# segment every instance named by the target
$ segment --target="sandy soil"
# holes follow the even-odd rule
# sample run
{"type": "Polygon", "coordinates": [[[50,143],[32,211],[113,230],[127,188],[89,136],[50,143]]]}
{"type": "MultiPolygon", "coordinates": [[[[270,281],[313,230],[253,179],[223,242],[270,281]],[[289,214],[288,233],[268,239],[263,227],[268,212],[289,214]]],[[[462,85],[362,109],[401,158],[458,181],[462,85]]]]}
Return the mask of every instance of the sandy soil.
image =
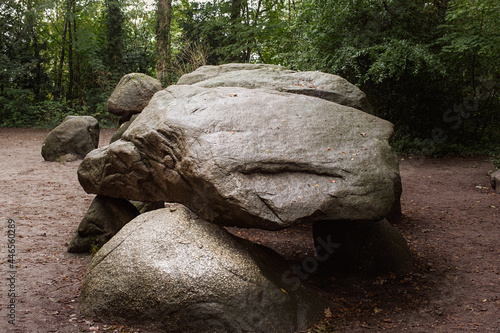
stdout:
{"type": "MultiPolygon", "coordinates": [[[[493,167],[486,157],[450,158],[423,160],[412,158],[401,158],[401,172],[404,190],[402,201],[404,216],[403,221],[396,226],[409,242],[415,261],[415,271],[404,276],[382,276],[370,278],[352,277],[330,277],[313,274],[310,280],[324,296],[339,304],[317,328],[324,332],[402,332],[500,332],[500,197],[491,190],[487,173],[493,167]]],[[[0,148],[0,207],[1,243],[0,270],[2,275],[0,289],[0,332],[148,332],[124,326],[96,323],[80,315],[78,309],[79,290],[89,261],[89,256],[67,254],[66,247],[94,196],[85,193],[79,185],[76,172],[79,162],[57,163],[44,162],[40,154],[41,145],[48,132],[44,130],[0,128],[0,139],[3,144],[0,148]],[[9,324],[9,314],[15,314],[15,325],[9,324]],[[11,299],[15,299],[15,311],[8,307],[11,299]],[[9,247],[14,251],[9,259],[9,247]]],[[[238,229],[230,229],[236,234],[271,247],[289,259],[298,261],[314,254],[310,225],[305,225],[279,232],[238,229]]],[[[105,129],[101,134],[101,145],[106,145],[114,131],[105,129]]]]}

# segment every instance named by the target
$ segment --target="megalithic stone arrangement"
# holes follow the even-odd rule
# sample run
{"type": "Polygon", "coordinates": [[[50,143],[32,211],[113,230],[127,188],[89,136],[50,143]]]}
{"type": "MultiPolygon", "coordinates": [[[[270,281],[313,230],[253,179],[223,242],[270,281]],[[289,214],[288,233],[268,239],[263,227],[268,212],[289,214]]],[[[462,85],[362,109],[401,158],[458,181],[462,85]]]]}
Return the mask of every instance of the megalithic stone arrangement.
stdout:
{"type": "Polygon", "coordinates": [[[302,276],[293,276],[284,259],[274,252],[228,234],[220,225],[277,230],[312,221],[315,241],[320,253],[306,262],[321,270],[326,265],[349,262],[345,267],[367,273],[407,272],[411,267],[411,256],[404,238],[386,220],[395,220],[400,212],[401,181],[397,156],[388,143],[393,133],[393,124],[374,116],[364,93],[339,76],[316,72],[297,72],[270,65],[230,64],[221,66],[205,66],[181,78],[177,84],[156,92],[147,105],[108,146],[93,150],[85,157],[78,170],[79,181],[86,192],[110,197],[149,202],[170,202],[169,207],[142,214],[124,226],[94,257],[84,282],[80,307],[87,316],[101,320],[134,324],[160,330],[186,332],[293,332],[306,329],[323,316],[325,308],[333,306],[305,287],[302,276]],[[359,251],[357,242],[366,242],[359,251]]]}

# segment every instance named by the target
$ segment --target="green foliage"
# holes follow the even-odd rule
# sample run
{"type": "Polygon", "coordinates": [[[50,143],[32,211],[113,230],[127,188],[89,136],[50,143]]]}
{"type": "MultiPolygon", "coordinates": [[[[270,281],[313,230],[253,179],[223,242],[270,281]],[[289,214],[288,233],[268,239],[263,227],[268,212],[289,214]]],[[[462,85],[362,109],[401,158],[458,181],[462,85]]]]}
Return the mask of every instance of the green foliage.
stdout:
{"type": "Polygon", "coordinates": [[[33,92],[29,89],[13,88],[4,88],[0,95],[0,126],[5,127],[23,127],[29,124],[33,124],[38,118],[35,105],[33,92]]]}
{"type": "Polygon", "coordinates": [[[285,1],[253,0],[239,0],[189,1],[183,0],[176,7],[176,16],[178,27],[182,30],[183,41],[202,45],[212,51],[207,60],[209,64],[218,64],[230,62],[272,62],[275,54],[274,48],[281,44],[285,33],[283,16],[285,9],[285,1]]]}
{"type": "Polygon", "coordinates": [[[106,105],[107,99],[123,74],[130,72],[141,72],[155,76],[154,15],[151,11],[144,11],[145,5],[144,0],[129,0],[126,7],[123,0],[67,0],[63,1],[41,0],[29,0],[23,1],[5,0],[0,3],[0,126],[35,126],[50,127],[54,126],[67,115],[91,115],[103,122],[102,126],[116,126],[116,120],[107,112],[106,105]],[[69,58],[71,40],[72,59],[69,58]]]}
{"type": "Polygon", "coordinates": [[[491,159],[494,166],[495,170],[499,170],[500,168],[500,154],[493,155],[491,159]]]}
{"type": "Polygon", "coordinates": [[[73,115],[78,115],[75,110],[69,108],[67,104],[57,101],[43,101],[35,106],[37,110],[38,120],[37,118],[36,125],[37,127],[46,128],[53,128],[59,125],[63,121],[66,116],[73,115]]]}
{"type": "Polygon", "coordinates": [[[443,34],[438,40],[441,49],[440,56],[447,61],[449,75],[448,80],[453,83],[455,97],[454,104],[459,105],[466,105],[464,116],[464,129],[470,137],[477,139],[493,135],[499,136],[498,129],[500,125],[500,97],[498,92],[500,85],[500,32],[498,24],[500,20],[500,2],[490,0],[476,0],[472,1],[457,0],[450,1],[445,23],[440,27],[443,34]]]}

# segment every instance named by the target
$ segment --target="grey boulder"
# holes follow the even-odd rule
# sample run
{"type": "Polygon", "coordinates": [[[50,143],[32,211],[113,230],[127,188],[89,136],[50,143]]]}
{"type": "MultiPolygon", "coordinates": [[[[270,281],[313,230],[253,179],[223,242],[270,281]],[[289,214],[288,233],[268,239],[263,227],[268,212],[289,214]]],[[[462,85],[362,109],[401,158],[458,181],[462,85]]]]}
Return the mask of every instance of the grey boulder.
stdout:
{"type": "Polygon", "coordinates": [[[299,72],[287,69],[281,66],[262,64],[236,64],[238,63],[215,66],[203,66],[191,73],[183,75],[179,80],[177,84],[182,86],[186,84],[209,88],[216,87],[243,87],[252,89],[257,88],[261,88],[312,96],[335,102],[344,105],[356,108],[369,113],[373,113],[373,110],[367,99],[365,94],[360,89],[343,78],[336,75],[314,71],[299,72]]]}
{"type": "Polygon", "coordinates": [[[134,114],[139,113],[145,108],[152,97],[156,92],[162,89],[160,81],[145,74],[137,73],[131,73],[126,75],[121,79],[108,100],[107,105],[108,111],[113,114],[123,117],[122,122],[127,121],[130,116],[134,114]]]}
{"type": "Polygon", "coordinates": [[[74,158],[82,159],[91,151],[98,147],[100,130],[98,121],[94,118],[90,116],[67,116],[64,121],[50,132],[44,141],[41,151],[43,158],[47,161],[60,161],[61,157],[65,157],[64,159],[72,158],[68,156],[73,154],[74,158]]]}
{"type": "Polygon", "coordinates": [[[88,155],[80,165],[78,172],[79,180],[86,192],[141,201],[181,202],[208,221],[222,224],[275,230],[288,227],[300,222],[326,220],[379,220],[388,215],[401,194],[398,159],[388,142],[393,132],[393,124],[362,111],[313,97],[269,90],[230,87],[208,88],[175,85],[157,93],[146,108],[119,140],[88,155]]]}
{"type": "Polygon", "coordinates": [[[96,196],[92,202],[87,212],[80,223],[76,233],[68,246],[68,252],[73,253],[93,252],[93,247],[99,248],[112,238],[123,226],[140,214],[137,208],[131,203],[124,199],[119,199],[102,196],[96,196]]]}
{"type": "Polygon", "coordinates": [[[222,228],[199,219],[181,205],[142,214],[129,223],[98,252],[93,258],[83,284],[79,306],[85,316],[107,322],[120,322],[166,332],[294,332],[304,330],[324,316],[324,310],[330,305],[318,296],[306,290],[303,286],[287,284],[282,276],[288,268],[282,258],[271,250],[235,237],[222,228]]]}

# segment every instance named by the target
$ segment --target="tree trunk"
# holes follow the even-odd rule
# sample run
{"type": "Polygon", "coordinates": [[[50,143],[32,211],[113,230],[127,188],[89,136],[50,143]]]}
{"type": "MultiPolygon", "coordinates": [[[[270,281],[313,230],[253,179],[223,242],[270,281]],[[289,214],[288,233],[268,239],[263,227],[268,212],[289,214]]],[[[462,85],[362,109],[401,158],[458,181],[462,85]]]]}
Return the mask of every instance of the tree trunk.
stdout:
{"type": "Polygon", "coordinates": [[[170,51],[171,43],[171,21],[172,15],[171,8],[172,0],[157,0],[157,49],[158,53],[157,68],[157,78],[166,86],[169,82],[169,77],[168,73],[171,66],[171,49],[170,51]]]}
{"type": "Polygon", "coordinates": [[[77,89],[78,95],[78,101],[80,105],[83,105],[83,95],[82,90],[81,79],[80,62],[79,51],[77,35],[76,12],[76,1],[74,1],[73,4],[73,27],[74,35],[75,51],[75,55],[76,65],[75,63],[77,89]]]}
{"type": "MultiPolygon", "coordinates": [[[[230,45],[238,45],[238,30],[239,22],[241,14],[242,6],[242,0],[231,0],[231,28],[230,45]]],[[[241,54],[236,52],[232,52],[229,57],[229,62],[241,62],[241,54]]]]}
{"type": "Polygon", "coordinates": [[[59,98],[62,91],[62,86],[63,68],[65,56],[66,45],[67,25],[67,21],[65,21],[63,33],[62,37],[62,41],[61,54],[58,69],[58,76],[56,86],[56,92],[55,96],[57,100],[59,98]]]}
{"type": "Polygon", "coordinates": [[[67,98],[68,102],[72,105],[73,93],[74,77],[73,66],[73,38],[71,20],[68,20],[68,60],[69,74],[69,78],[67,94],[67,98]]]}
{"type": "Polygon", "coordinates": [[[122,4],[120,0],[106,0],[108,18],[107,19],[107,29],[108,33],[107,35],[109,66],[114,75],[112,75],[120,79],[123,74],[123,22],[124,20],[122,10],[122,4]]]}
{"type": "MultiPolygon", "coordinates": [[[[30,30],[30,34],[32,39],[33,57],[36,63],[34,70],[34,75],[33,90],[35,97],[35,101],[40,102],[42,99],[41,95],[42,75],[43,70],[41,65],[42,61],[40,54],[40,46],[38,42],[38,38],[36,33],[35,28],[36,23],[33,15],[29,15],[29,20],[28,18],[27,24],[30,30]]],[[[32,1],[27,1],[27,8],[30,13],[33,9],[32,1]]]]}

